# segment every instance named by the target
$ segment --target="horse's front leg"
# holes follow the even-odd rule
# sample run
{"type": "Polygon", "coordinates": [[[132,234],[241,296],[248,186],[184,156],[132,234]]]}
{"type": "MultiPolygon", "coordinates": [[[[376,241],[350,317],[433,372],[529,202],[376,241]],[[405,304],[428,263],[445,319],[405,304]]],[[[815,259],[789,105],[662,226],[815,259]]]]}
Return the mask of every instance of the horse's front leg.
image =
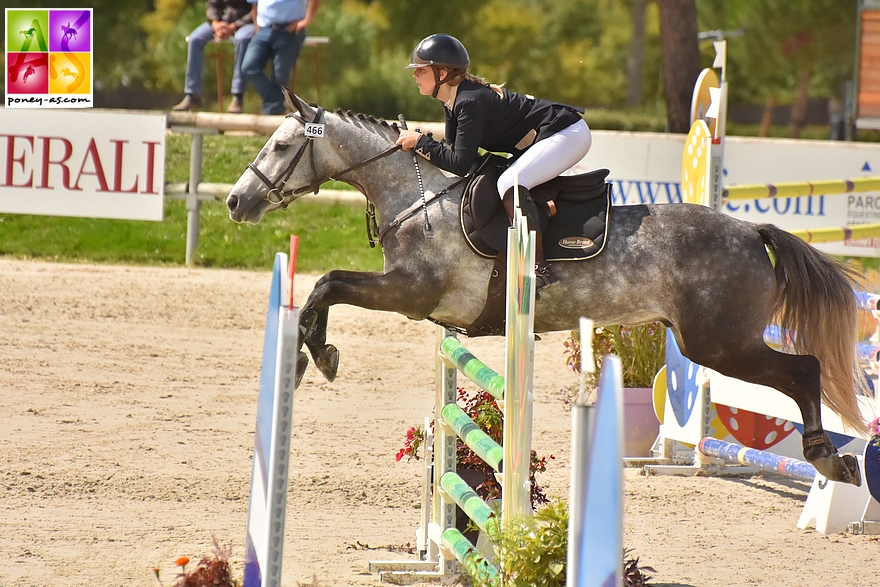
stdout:
{"type": "Polygon", "coordinates": [[[326,343],[329,307],[336,304],[348,304],[372,310],[389,311],[420,319],[426,317],[439,303],[441,292],[435,280],[424,275],[416,276],[404,271],[396,270],[387,273],[369,272],[356,272],[337,270],[328,273],[318,280],[301,313],[301,344],[304,340],[317,367],[329,382],[335,380],[338,368],[338,351],[335,346],[326,343]]]}
{"type": "Polygon", "coordinates": [[[839,454],[828,435],[824,430],[821,423],[819,402],[810,402],[806,405],[796,397],[800,407],[804,424],[803,443],[803,453],[806,460],[815,466],[818,472],[830,480],[852,484],[857,486],[861,486],[861,471],[856,457],[851,454],[839,454]]]}

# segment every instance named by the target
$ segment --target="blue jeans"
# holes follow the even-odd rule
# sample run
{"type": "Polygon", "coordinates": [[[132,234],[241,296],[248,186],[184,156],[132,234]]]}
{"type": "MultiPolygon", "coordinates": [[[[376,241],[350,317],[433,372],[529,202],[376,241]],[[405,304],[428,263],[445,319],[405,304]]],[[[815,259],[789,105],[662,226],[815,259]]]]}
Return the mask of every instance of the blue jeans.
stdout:
{"type": "MultiPolygon", "coordinates": [[[[201,95],[204,63],[204,52],[206,45],[214,39],[214,34],[211,24],[206,22],[197,27],[188,37],[188,53],[184,93],[199,96],[201,95]]],[[[233,37],[234,49],[234,63],[231,90],[232,95],[244,95],[246,88],[246,79],[242,72],[242,62],[248,45],[254,33],[254,24],[248,24],[238,29],[233,37]]]]}
{"type": "Polygon", "coordinates": [[[251,40],[242,65],[242,71],[263,100],[262,114],[272,115],[285,114],[286,108],[283,94],[280,87],[288,84],[306,35],[305,29],[298,34],[287,32],[282,26],[262,27],[255,34],[251,40]],[[265,73],[264,68],[271,59],[272,65],[272,75],[271,80],[265,73]]]}

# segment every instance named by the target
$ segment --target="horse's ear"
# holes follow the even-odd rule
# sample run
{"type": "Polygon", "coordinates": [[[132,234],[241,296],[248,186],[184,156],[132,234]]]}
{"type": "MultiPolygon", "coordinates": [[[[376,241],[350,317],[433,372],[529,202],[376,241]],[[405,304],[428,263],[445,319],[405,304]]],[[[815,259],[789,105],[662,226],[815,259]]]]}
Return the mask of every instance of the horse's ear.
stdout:
{"type": "Polygon", "coordinates": [[[314,109],[285,86],[281,86],[286,102],[289,108],[300,113],[304,120],[309,121],[313,121],[316,115],[316,113],[314,109]]]}

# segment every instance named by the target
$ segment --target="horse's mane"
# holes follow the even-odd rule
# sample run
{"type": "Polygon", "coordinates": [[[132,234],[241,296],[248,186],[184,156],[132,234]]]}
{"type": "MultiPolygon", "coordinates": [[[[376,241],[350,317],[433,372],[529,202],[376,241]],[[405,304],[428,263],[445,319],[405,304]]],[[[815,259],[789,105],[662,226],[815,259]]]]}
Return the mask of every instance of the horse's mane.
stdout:
{"type": "Polygon", "coordinates": [[[374,126],[383,133],[387,135],[389,131],[394,133],[395,138],[387,137],[391,140],[396,140],[396,136],[400,135],[400,125],[396,122],[390,123],[384,119],[361,113],[355,113],[350,110],[335,109],[334,113],[338,115],[341,119],[350,122],[359,121],[368,123],[374,126]]]}

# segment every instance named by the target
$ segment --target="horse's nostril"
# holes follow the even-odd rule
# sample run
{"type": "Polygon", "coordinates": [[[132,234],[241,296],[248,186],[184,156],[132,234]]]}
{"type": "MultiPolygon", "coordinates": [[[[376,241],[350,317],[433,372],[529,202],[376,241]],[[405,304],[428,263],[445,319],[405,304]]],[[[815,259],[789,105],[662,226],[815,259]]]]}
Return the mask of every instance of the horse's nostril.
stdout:
{"type": "Polygon", "coordinates": [[[234,195],[229,195],[226,200],[227,206],[230,212],[234,212],[238,205],[239,200],[238,196],[234,195]]]}

